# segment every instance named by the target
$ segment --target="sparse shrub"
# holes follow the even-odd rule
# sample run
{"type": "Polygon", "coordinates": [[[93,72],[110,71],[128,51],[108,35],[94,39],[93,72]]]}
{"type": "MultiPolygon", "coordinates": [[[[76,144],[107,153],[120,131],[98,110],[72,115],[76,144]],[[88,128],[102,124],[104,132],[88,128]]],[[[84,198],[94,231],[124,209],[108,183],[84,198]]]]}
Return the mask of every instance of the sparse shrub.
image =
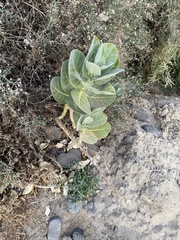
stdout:
{"type": "Polygon", "coordinates": [[[15,174],[9,166],[4,163],[0,161],[0,193],[2,193],[9,185],[14,180],[16,176],[15,174]]]}
{"type": "Polygon", "coordinates": [[[19,101],[22,90],[22,86],[19,78],[15,82],[11,79],[9,79],[8,80],[7,75],[9,72],[10,71],[3,71],[1,68],[0,70],[0,109],[1,111],[6,108],[11,106],[11,109],[13,109],[12,104],[18,99],[19,101]]]}
{"type": "Polygon", "coordinates": [[[167,44],[155,54],[153,56],[151,66],[151,73],[148,79],[151,82],[158,82],[164,85],[166,89],[166,91],[180,93],[180,51],[179,46],[175,45],[173,45],[169,43],[170,44],[167,44]]]}
{"type": "MultiPolygon", "coordinates": [[[[118,47],[118,42],[121,49],[121,58],[126,69],[126,77],[132,77],[133,75],[132,82],[135,78],[138,82],[145,83],[152,82],[156,84],[156,88],[159,85],[164,87],[171,92],[179,92],[178,87],[178,60],[180,40],[179,21],[180,8],[177,0],[170,1],[166,0],[159,0],[157,1],[153,0],[151,1],[113,1],[115,12],[114,23],[117,27],[115,31],[111,34],[117,33],[117,37],[114,41],[118,47]]],[[[148,90],[148,85],[146,85],[146,90],[148,90]]]]}

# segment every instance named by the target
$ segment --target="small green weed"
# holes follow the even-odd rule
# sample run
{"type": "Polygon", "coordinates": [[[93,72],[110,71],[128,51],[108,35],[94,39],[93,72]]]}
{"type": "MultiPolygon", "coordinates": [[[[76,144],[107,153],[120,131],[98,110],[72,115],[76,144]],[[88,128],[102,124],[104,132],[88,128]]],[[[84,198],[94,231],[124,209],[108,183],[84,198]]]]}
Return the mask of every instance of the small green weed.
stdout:
{"type": "Polygon", "coordinates": [[[87,166],[83,169],[76,170],[72,177],[69,178],[68,183],[68,189],[69,187],[68,195],[68,199],[72,200],[74,202],[80,202],[78,201],[84,202],[84,201],[89,199],[95,195],[96,193],[96,188],[98,184],[98,179],[93,173],[89,166],[87,166]]]}

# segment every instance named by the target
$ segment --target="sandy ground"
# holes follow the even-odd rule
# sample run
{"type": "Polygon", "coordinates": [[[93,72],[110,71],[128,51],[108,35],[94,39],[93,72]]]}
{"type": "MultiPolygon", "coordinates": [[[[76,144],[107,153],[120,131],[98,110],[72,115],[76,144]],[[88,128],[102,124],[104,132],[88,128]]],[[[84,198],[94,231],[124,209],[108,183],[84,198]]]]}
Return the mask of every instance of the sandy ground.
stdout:
{"type": "Polygon", "coordinates": [[[85,209],[81,209],[80,212],[74,215],[68,212],[64,200],[58,196],[54,196],[46,191],[42,191],[37,198],[33,197],[29,198],[29,204],[37,213],[33,216],[29,215],[29,221],[24,228],[26,235],[25,239],[38,240],[45,240],[47,231],[47,222],[50,217],[56,215],[60,216],[62,220],[62,232],[61,237],[65,234],[71,234],[75,227],[79,227],[83,229],[87,240],[141,240],[176,240],[180,239],[180,137],[180,99],[158,96],[148,99],[139,98],[134,101],[133,110],[134,112],[128,122],[127,131],[118,132],[117,130],[112,133],[107,142],[100,150],[101,158],[100,164],[106,173],[107,177],[111,180],[118,192],[118,197],[107,185],[101,178],[100,185],[100,191],[95,199],[96,213],[89,212],[85,209]],[[51,212],[48,218],[45,214],[46,206],[50,206],[51,212]]]}

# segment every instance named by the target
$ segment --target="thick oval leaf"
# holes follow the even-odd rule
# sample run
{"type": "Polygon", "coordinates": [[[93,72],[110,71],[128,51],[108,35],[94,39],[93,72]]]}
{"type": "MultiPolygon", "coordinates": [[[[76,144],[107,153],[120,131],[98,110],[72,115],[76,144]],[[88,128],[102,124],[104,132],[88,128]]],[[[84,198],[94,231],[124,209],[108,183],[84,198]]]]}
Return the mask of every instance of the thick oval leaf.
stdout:
{"type": "Polygon", "coordinates": [[[115,64],[111,62],[107,62],[109,63],[106,63],[106,65],[101,66],[102,73],[106,71],[104,70],[109,70],[109,72],[114,65],[115,64]]]}
{"type": "Polygon", "coordinates": [[[82,124],[83,120],[87,117],[85,116],[89,116],[85,114],[86,115],[81,115],[77,122],[76,126],[76,130],[79,131],[80,131],[84,128],[82,124]]]}
{"type": "Polygon", "coordinates": [[[65,92],[69,93],[71,90],[75,88],[75,86],[70,82],[68,74],[68,68],[69,60],[66,60],[63,64],[61,70],[61,84],[62,88],[64,91],[65,92]]]}
{"type": "Polygon", "coordinates": [[[89,131],[85,130],[84,131],[80,131],[79,133],[80,139],[81,140],[86,143],[91,144],[95,144],[96,143],[98,139],[96,138],[95,134],[89,131]]]}
{"type": "Polygon", "coordinates": [[[97,139],[101,139],[106,137],[109,133],[111,131],[111,127],[109,123],[107,121],[105,124],[95,128],[88,130],[95,135],[97,139]]]}
{"type": "Polygon", "coordinates": [[[69,96],[68,94],[64,93],[64,92],[61,86],[61,81],[60,77],[56,77],[58,76],[55,77],[51,80],[50,87],[51,92],[53,97],[57,102],[61,104],[65,104],[66,102],[65,103],[65,98],[69,96]]]}
{"type": "Polygon", "coordinates": [[[83,129],[84,128],[88,128],[88,129],[92,128],[97,127],[106,123],[107,122],[107,118],[106,114],[102,112],[102,109],[98,109],[94,110],[90,115],[84,114],[86,115],[80,115],[82,116],[78,119],[77,124],[77,128],[76,126],[77,131],[79,131],[83,129]]]}
{"type": "Polygon", "coordinates": [[[101,68],[97,65],[91,62],[87,61],[86,62],[85,64],[88,72],[91,77],[98,76],[102,75],[101,74],[101,68]]]}
{"type": "Polygon", "coordinates": [[[116,90],[115,89],[112,85],[113,84],[107,83],[103,85],[98,87],[99,93],[109,95],[115,95],[116,94],[116,90]]]}
{"type": "Polygon", "coordinates": [[[109,106],[115,99],[116,97],[116,93],[114,87],[110,84],[106,84],[108,85],[103,86],[101,89],[99,94],[96,94],[92,96],[89,96],[88,98],[92,109],[100,108],[109,106]]]}
{"type": "Polygon", "coordinates": [[[116,96],[114,95],[108,95],[101,94],[94,96],[90,98],[89,97],[90,104],[92,108],[92,109],[96,109],[98,106],[98,108],[110,106],[109,105],[115,100],[116,96]]]}
{"type": "Polygon", "coordinates": [[[94,122],[93,121],[93,117],[92,119],[89,115],[85,114],[86,115],[81,115],[77,122],[76,129],[78,131],[82,130],[84,128],[88,128],[90,123],[94,122]]]}
{"type": "Polygon", "coordinates": [[[113,44],[109,43],[106,43],[102,44],[97,53],[94,61],[98,66],[110,65],[108,64],[111,63],[115,64],[117,60],[118,56],[118,52],[116,46],[113,44]]]}
{"type": "Polygon", "coordinates": [[[90,126],[88,125],[94,121],[92,117],[88,116],[89,117],[86,117],[82,123],[83,126],[90,126]]]}
{"type": "Polygon", "coordinates": [[[103,45],[102,45],[99,47],[94,59],[94,63],[100,65],[98,66],[102,66],[105,65],[106,61],[103,55],[103,45]]]}
{"type": "Polygon", "coordinates": [[[99,94],[100,93],[98,89],[96,88],[94,88],[89,85],[85,85],[84,89],[86,93],[88,96],[92,96],[96,94],[99,94]]]}
{"type": "Polygon", "coordinates": [[[97,127],[106,123],[107,122],[107,118],[106,114],[101,111],[101,109],[97,109],[93,111],[90,115],[93,120],[93,122],[92,122],[87,125],[89,127],[87,128],[92,128],[97,127]]]}
{"type": "Polygon", "coordinates": [[[99,39],[95,36],[94,36],[93,40],[90,46],[87,56],[86,56],[84,64],[82,69],[82,73],[84,78],[89,79],[91,77],[88,71],[85,62],[86,64],[86,61],[94,62],[94,59],[99,47],[100,47],[100,43],[99,39]]]}
{"type": "Polygon", "coordinates": [[[86,94],[82,89],[75,89],[71,91],[71,94],[72,98],[77,106],[83,111],[88,114],[90,114],[91,110],[90,104],[86,94]]]}
{"type": "Polygon", "coordinates": [[[83,128],[85,127],[88,128],[92,128],[97,127],[101,125],[102,125],[107,122],[107,117],[105,113],[103,113],[101,109],[97,109],[95,110],[89,115],[85,115],[80,118],[78,122],[79,126],[80,124],[82,129],[83,128]],[[90,118],[94,121],[88,122],[84,120],[88,119],[90,118]]]}
{"type": "Polygon", "coordinates": [[[94,84],[94,86],[100,86],[108,82],[117,74],[124,71],[124,69],[115,69],[108,72],[108,73],[98,78],[99,77],[94,77],[92,80],[92,81],[94,84]]]}
{"type": "Polygon", "coordinates": [[[80,51],[76,49],[74,49],[71,53],[70,55],[68,67],[68,73],[69,79],[71,82],[73,86],[78,87],[82,87],[83,85],[83,81],[81,77],[81,75],[82,68],[84,61],[85,57],[83,53],[80,51]]]}
{"type": "Polygon", "coordinates": [[[82,115],[81,113],[73,111],[73,119],[76,126],[76,130],[77,128],[77,123],[79,119],[82,115]]]}
{"type": "Polygon", "coordinates": [[[111,131],[111,127],[109,123],[106,123],[98,127],[89,129],[84,129],[81,131],[80,132],[80,139],[84,142],[91,144],[93,144],[97,142],[97,140],[99,140],[106,137],[109,133],[111,131]]]}
{"type": "Polygon", "coordinates": [[[92,41],[87,55],[86,60],[89,60],[96,51],[97,53],[97,50],[100,46],[100,42],[98,38],[95,36],[94,37],[92,41]]]}
{"type": "MultiPolygon", "coordinates": [[[[102,72],[101,73],[103,76],[109,73],[110,71],[119,69],[120,64],[120,60],[118,56],[116,63],[115,64],[113,63],[114,64],[110,63],[107,64],[106,62],[106,65],[101,67],[102,72]]],[[[124,70],[122,69],[121,69],[122,71],[124,70]]]]}
{"type": "Polygon", "coordinates": [[[78,114],[82,114],[80,115],[84,114],[84,110],[83,112],[76,104],[73,100],[71,96],[69,96],[69,97],[65,99],[66,103],[67,105],[68,103],[68,105],[72,110],[78,114]]]}

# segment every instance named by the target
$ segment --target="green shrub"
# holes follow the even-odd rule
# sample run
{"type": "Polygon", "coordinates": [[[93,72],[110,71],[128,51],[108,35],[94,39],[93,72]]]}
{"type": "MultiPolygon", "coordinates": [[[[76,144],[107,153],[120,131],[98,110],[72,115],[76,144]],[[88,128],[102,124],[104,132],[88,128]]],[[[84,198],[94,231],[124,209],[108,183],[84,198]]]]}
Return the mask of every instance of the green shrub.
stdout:
{"type": "Polygon", "coordinates": [[[99,38],[94,37],[88,53],[86,57],[84,55],[81,51],[75,49],[71,52],[69,60],[66,60],[63,64],[61,70],[61,76],[53,78],[50,86],[53,97],[57,102],[66,106],[73,112],[71,119],[80,135],[80,140],[92,144],[98,142],[96,141],[107,136],[111,129],[110,125],[107,121],[107,116],[103,112],[107,106],[108,106],[116,99],[116,92],[113,86],[109,82],[114,76],[123,70],[119,68],[120,60],[119,60],[117,48],[114,44],[108,43],[100,44],[99,38]]]}

